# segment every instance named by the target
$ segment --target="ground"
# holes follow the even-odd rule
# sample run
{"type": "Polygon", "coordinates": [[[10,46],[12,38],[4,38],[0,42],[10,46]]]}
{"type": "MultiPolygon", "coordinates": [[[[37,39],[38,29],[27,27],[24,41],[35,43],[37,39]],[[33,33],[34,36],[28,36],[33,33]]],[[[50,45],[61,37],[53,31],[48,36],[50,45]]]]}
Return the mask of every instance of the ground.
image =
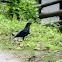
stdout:
{"type": "MultiPolygon", "coordinates": [[[[23,29],[28,21],[23,20],[25,21],[18,21],[15,19],[11,20],[9,19],[5,19],[7,18],[2,15],[0,15],[0,50],[4,50],[4,51],[8,50],[6,51],[10,53],[7,54],[3,52],[0,54],[4,54],[2,56],[4,61],[4,58],[7,58],[6,55],[7,57],[7,55],[12,58],[13,56],[11,56],[11,54],[16,56],[14,56],[14,57],[17,56],[14,60],[17,58],[21,59],[19,60],[23,62],[23,61],[28,62],[57,62],[60,61],[58,62],[62,61],[62,35],[61,31],[51,26],[46,27],[48,26],[44,26],[43,27],[42,22],[37,23],[33,23],[30,27],[30,34],[29,35],[25,37],[25,41],[22,41],[22,38],[16,38],[9,42],[10,38],[11,39],[19,32],[23,29]]],[[[54,26],[58,26],[56,24],[52,24],[54,26]]],[[[14,59],[10,59],[12,60],[14,59]]]]}
{"type": "Polygon", "coordinates": [[[38,51],[33,50],[35,51],[32,51],[28,50],[20,51],[22,52],[18,51],[4,50],[6,51],[0,50],[0,62],[62,62],[62,52],[58,50],[52,50],[38,51]],[[18,55],[14,53],[18,53],[16,52],[21,52],[18,54],[18,55]],[[8,54],[8,52],[9,52],[9,53],[8,54]]]}
{"type": "Polygon", "coordinates": [[[0,49],[0,62],[23,62],[21,60],[11,54],[6,51],[1,51],[0,49]]]}

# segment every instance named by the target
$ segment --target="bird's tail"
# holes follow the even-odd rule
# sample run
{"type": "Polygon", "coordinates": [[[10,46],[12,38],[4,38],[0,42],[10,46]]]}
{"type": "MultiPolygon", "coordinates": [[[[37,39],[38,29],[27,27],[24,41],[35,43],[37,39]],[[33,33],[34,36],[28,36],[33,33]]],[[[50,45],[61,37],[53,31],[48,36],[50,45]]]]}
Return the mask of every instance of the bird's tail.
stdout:
{"type": "Polygon", "coordinates": [[[13,40],[15,37],[10,40],[9,41],[13,40]]]}

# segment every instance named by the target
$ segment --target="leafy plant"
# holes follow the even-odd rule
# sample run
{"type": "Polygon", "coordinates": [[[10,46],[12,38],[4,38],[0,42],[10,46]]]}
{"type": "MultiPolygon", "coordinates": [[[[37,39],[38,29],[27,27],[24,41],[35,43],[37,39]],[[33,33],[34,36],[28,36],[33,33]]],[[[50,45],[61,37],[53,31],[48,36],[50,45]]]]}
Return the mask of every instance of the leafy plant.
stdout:
{"type": "Polygon", "coordinates": [[[35,19],[39,16],[36,14],[38,14],[37,10],[38,12],[38,9],[33,7],[34,5],[34,1],[32,0],[25,0],[27,1],[23,0],[8,0],[9,2],[13,2],[11,3],[6,3],[6,5],[5,9],[8,10],[7,13],[8,14],[4,13],[7,15],[7,17],[13,18],[14,14],[17,16],[17,19],[23,19],[21,20],[26,19],[27,19],[27,20],[31,18],[37,20],[35,19]]]}

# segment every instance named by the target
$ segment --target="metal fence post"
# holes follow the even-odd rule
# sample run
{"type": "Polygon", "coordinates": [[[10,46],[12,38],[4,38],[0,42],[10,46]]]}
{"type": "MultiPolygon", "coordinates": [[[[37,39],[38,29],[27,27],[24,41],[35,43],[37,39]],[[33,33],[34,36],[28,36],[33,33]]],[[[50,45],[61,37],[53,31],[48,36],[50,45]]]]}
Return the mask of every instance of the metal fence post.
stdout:
{"type": "MultiPolygon", "coordinates": [[[[62,9],[62,2],[60,2],[60,9],[62,9]]],[[[60,16],[60,20],[62,20],[62,16],[60,16]]]]}

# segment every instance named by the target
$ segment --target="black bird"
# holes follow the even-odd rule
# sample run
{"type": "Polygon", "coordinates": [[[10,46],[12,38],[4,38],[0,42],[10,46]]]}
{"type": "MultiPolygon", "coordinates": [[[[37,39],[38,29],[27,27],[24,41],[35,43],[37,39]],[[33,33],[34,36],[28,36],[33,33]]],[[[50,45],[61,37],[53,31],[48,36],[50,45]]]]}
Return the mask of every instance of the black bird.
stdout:
{"type": "Polygon", "coordinates": [[[24,37],[28,35],[29,34],[31,33],[29,33],[30,25],[33,23],[29,22],[28,22],[23,30],[18,33],[15,37],[10,40],[10,41],[17,37],[22,37],[24,41],[24,37]]]}

